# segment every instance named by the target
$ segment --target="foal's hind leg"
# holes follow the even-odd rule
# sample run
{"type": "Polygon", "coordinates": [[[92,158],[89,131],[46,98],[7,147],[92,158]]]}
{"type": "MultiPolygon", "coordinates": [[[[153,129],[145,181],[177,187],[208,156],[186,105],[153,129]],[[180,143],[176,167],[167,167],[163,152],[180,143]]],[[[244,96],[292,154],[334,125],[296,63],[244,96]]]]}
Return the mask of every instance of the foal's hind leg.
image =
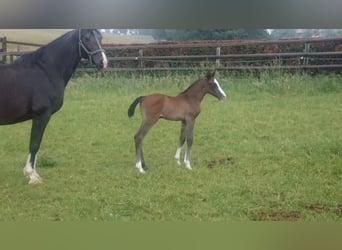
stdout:
{"type": "Polygon", "coordinates": [[[36,165],[37,153],[39,149],[44,131],[48,123],[50,118],[50,114],[45,114],[37,118],[32,119],[32,124],[30,142],[29,151],[29,155],[25,166],[23,172],[24,170],[24,175],[28,177],[29,179],[29,184],[34,184],[41,183],[42,181],[41,177],[39,175],[36,171],[36,165]]]}
{"type": "Polygon", "coordinates": [[[140,173],[145,173],[145,170],[147,170],[147,166],[146,166],[143,154],[142,146],[143,140],[145,136],[148,132],[151,127],[155,124],[157,120],[154,120],[156,121],[149,123],[144,123],[143,121],[138,131],[135,135],[134,138],[135,142],[136,158],[136,169],[137,167],[140,173]]]}

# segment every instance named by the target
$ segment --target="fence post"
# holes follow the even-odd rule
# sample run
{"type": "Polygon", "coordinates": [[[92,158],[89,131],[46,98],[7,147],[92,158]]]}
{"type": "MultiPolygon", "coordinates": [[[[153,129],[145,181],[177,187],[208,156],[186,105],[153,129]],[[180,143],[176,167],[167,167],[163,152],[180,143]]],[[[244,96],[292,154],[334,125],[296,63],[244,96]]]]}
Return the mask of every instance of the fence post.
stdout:
{"type": "MultiPolygon", "coordinates": [[[[221,47],[217,47],[216,50],[216,56],[220,56],[221,55],[220,51],[221,53],[221,47]]],[[[216,67],[219,68],[220,66],[220,59],[216,59],[216,67]]]]}
{"type": "Polygon", "coordinates": [[[143,68],[143,63],[142,59],[140,59],[141,58],[143,57],[143,49],[139,49],[139,53],[138,51],[139,56],[138,54],[139,58],[139,68],[143,68]]]}
{"type": "Polygon", "coordinates": [[[306,42],[305,43],[304,53],[305,51],[306,55],[304,57],[304,59],[303,64],[305,70],[306,68],[307,67],[309,63],[309,59],[308,55],[310,48],[310,43],[306,42]]]}
{"type": "MultiPolygon", "coordinates": [[[[1,38],[1,49],[0,51],[6,53],[7,51],[7,39],[8,38],[5,37],[1,38]]],[[[2,58],[2,63],[6,64],[4,63],[6,63],[6,55],[3,55],[2,58]]]]}

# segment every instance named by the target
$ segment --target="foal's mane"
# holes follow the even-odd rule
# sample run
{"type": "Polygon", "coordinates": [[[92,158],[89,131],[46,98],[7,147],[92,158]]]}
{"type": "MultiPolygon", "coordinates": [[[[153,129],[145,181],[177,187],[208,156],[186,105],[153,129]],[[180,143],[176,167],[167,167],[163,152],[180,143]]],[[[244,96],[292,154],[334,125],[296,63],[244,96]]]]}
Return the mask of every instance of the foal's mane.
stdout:
{"type": "Polygon", "coordinates": [[[193,87],[198,84],[198,83],[204,79],[206,78],[204,77],[205,78],[201,78],[197,80],[193,83],[186,89],[180,93],[179,94],[179,95],[184,94],[188,91],[193,87]]]}

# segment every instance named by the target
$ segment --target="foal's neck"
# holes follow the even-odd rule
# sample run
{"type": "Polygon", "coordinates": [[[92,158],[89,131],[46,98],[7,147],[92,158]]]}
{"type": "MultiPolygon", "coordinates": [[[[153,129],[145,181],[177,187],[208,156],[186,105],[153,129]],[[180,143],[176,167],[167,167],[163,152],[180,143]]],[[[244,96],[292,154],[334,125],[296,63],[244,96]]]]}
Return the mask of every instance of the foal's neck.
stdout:
{"type": "Polygon", "coordinates": [[[197,101],[200,102],[202,101],[207,92],[206,83],[204,79],[200,79],[194,83],[187,89],[180,94],[183,95],[187,97],[197,101]]]}

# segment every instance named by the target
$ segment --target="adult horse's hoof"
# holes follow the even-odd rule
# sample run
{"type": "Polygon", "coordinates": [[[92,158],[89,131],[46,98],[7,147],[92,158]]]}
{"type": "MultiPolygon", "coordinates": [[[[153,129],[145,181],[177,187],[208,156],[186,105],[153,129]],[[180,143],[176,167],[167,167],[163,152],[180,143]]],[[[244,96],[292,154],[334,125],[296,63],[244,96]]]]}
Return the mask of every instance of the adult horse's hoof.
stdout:
{"type": "Polygon", "coordinates": [[[30,179],[28,184],[42,184],[43,182],[43,181],[40,177],[35,179],[30,179]]]}
{"type": "Polygon", "coordinates": [[[27,184],[39,184],[43,183],[42,179],[36,171],[29,168],[25,167],[23,171],[25,176],[29,179],[29,183],[27,184]]]}
{"type": "Polygon", "coordinates": [[[33,172],[29,177],[28,175],[29,179],[29,183],[27,184],[39,184],[43,183],[43,180],[42,179],[37,172],[33,171],[33,172]]]}

